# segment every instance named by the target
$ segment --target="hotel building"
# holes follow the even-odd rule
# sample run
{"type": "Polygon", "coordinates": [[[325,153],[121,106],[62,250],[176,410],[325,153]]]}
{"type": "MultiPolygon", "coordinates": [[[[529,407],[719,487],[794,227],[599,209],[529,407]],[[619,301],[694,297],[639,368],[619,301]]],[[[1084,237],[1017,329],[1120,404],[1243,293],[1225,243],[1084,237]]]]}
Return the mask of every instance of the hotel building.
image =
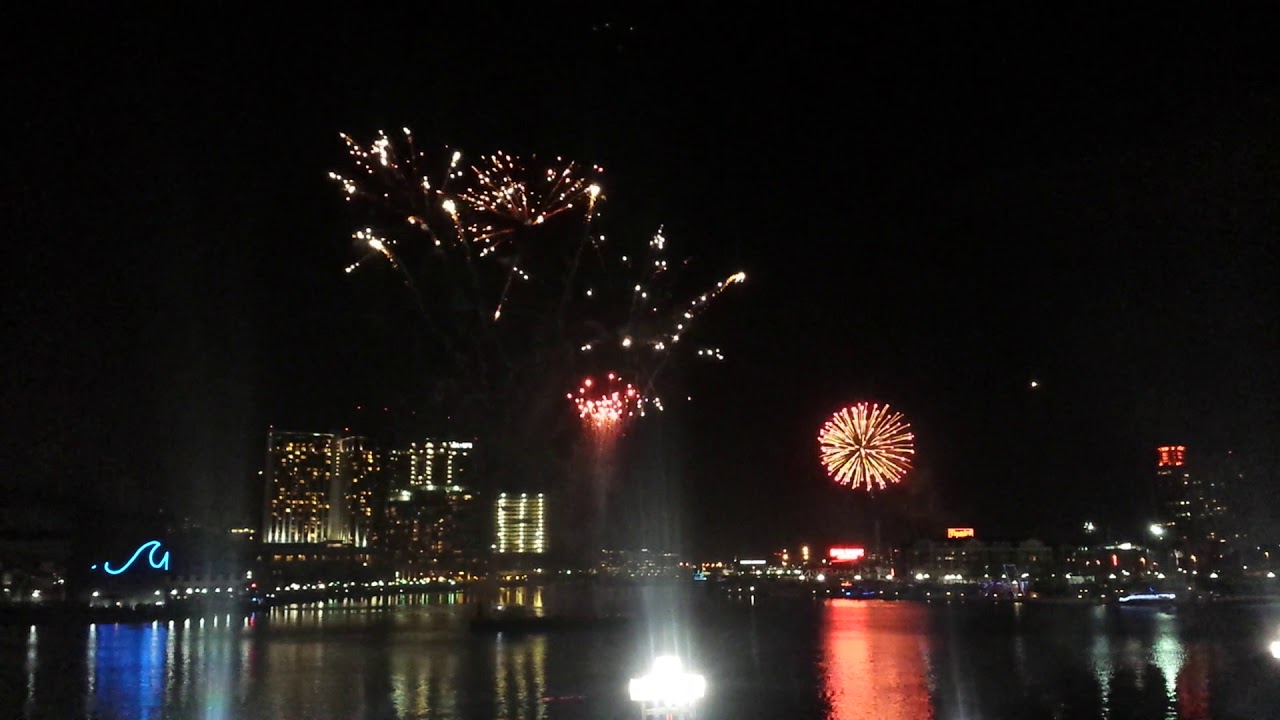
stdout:
{"type": "Polygon", "coordinates": [[[500,493],[495,502],[495,541],[492,549],[499,554],[541,554],[547,551],[545,500],[544,494],[540,493],[500,493]]]}

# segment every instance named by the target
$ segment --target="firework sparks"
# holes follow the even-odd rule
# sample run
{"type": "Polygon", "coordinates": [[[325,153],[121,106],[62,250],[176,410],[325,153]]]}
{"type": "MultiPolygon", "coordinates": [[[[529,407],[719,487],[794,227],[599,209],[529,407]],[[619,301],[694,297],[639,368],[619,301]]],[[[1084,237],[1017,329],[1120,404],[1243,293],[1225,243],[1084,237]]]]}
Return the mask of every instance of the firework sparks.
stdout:
{"type": "MultiPolygon", "coordinates": [[[[453,149],[435,159],[416,149],[411,131],[404,127],[402,139],[394,139],[381,130],[367,146],[342,133],[355,171],[348,174],[329,172],[329,178],[339,185],[346,200],[358,200],[393,216],[428,236],[430,244],[446,255],[451,255],[471,278],[485,278],[486,269],[472,265],[474,259],[489,257],[505,268],[498,295],[482,299],[493,308],[491,319],[495,323],[503,317],[514,280],[530,280],[528,272],[517,266],[521,256],[528,254],[520,230],[544,225],[561,214],[578,214],[590,225],[604,196],[602,186],[593,178],[604,171],[598,166],[585,166],[559,158],[545,166],[500,152],[483,157],[473,164],[464,163],[462,153],[453,149]]],[[[368,246],[396,266],[413,258],[401,258],[368,241],[368,246]]],[[[603,239],[587,232],[582,242],[598,248],[603,239]]],[[[368,257],[346,267],[348,274],[363,266],[368,257]]]]}
{"type": "Polygon", "coordinates": [[[621,384],[617,374],[610,372],[603,383],[597,383],[590,377],[584,379],[576,395],[570,392],[566,397],[573,403],[580,417],[595,431],[606,433],[616,430],[628,419],[638,415],[643,416],[646,401],[638,389],[629,383],[621,384]]]}
{"type": "MultiPolygon", "coordinates": [[[[594,215],[596,204],[602,193],[600,185],[583,176],[577,163],[569,162],[557,157],[555,164],[536,171],[528,171],[520,159],[503,153],[496,153],[482,159],[481,163],[471,167],[472,183],[457,198],[467,206],[476,221],[464,226],[468,241],[481,245],[480,255],[486,255],[498,249],[507,235],[522,227],[539,226],[556,216],[579,207],[584,208],[588,220],[594,215]]],[[[599,166],[589,168],[594,173],[603,172],[599,166]]]]}
{"type": "Polygon", "coordinates": [[[870,490],[885,488],[888,484],[900,482],[911,466],[914,436],[902,414],[890,410],[889,406],[863,402],[840,410],[825,423],[819,435],[821,459],[831,477],[839,484],[870,490]]]}
{"type": "MultiPolygon", "coordinates": [[[[673,305],[670,300],[668,272],[669,264],[665,254],[668,243],[660,227],[648,244],[649,257],[639,263],[640,279],[630,285],[630,310],[628,318],[620,333],[620,344],[624,350],[644,349],[659,353],[670,351],[678,343],[697,317],[720,295],[734,284],[745,282],[746,274],[740,271],[731,275],[689,301],[673,305]],[[638,331],[643,327],[645,332],[638,331]]],[[[723,360],[723,355],[716,349],[704,350],[698,352],[699,356],[723,360]]],[[[629,267],[633,265],[627,255],[621,255],[622,265],[629,267]]]]}
{"type": "Polygon", "coordinates": [[[728,277],[719,283],[712,289],[702,294],[689,303],[681,314],[680,318],[676,321],[674,330],[670,331],[666,339],[672,344],[679,342],[682,334],[690,323],[707,307],[709,303],[734,284],[745,282],[746,274],[740,271],[728,277]]]}
{"type": "Polygon", "coordinates": [[[371,252],[359,260],[345,268],[345,272],[350,273],[360,267],[371,258],[375,257],[375,254],[383,257],[391,264],[393,268],[400,269],[399,263],[391,248],[392,242],[377,235],[369,227],[355,232],[351,235],[358,243],[367,247],[371,252]]]}
{"type": "MultiPolygon", "coordinates": [[[[344,197],[375,217],[377,224],[354,232],[359,258],[345,269],[348,273],[376,265],[395,270],[409,290],[428,329],[457,373],[499,407],[499,397],[551,368],[615,368],[631,383],[600,375],[568,396],[593,433],[619,431],[630,418],[661,408],[659,376],[682,355],[675,351],[690,344],[686,336],[717,297],[746,277],[737,272],[689,297],[682,274],[691,261],[668,259],[669,244],[661,228],[644,243],[617,245],[591,227],[605,199],[598,166],[532,156],[524,160],[502,152],[465,158],[458,150],[424,153],[407,127],[402,134],[379,132],[367,143],[342,134],[351,161],[346,169],[328,174],[344,197]],[[591,352],[590,362],[579,365],[578,356],[591,352]]],[[[724,360],[721,350],[698,343],[688,354],[710,361],[724,360]]],[[[491,411],[477,402],[477,416],[491,411]]]]}

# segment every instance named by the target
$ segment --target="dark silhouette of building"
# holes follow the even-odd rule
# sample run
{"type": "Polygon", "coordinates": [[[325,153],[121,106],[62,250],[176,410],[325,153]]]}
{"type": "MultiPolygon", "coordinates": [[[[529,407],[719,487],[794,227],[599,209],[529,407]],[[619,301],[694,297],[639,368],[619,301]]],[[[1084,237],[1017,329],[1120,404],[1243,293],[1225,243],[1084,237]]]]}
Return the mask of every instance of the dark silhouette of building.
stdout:
{"type": "Polygon", "coordinates": [[[1172,548],[1180,564],[1189,567],[1201,566],[1225,554],[1225,527],[1226,507],[1222,500],[1223,494],[1222,479],[1203,467],[1193,468],[1188,461],[1186,446],[1170,445],[1157,447],[1156,488],[1162,515],[1160,524],[1165,528],[1164,536],[1172,548]]]}
{"type": "Polygon", "coordinates": [[[455,486],[420,486],[400,487],[392,493],[386,505],[385,530],[377,544],[387,562],[403,577],[417,577],[441,570],[474,570],[487,554],[484,544],[485,513],[478,493],[455,486]]]}

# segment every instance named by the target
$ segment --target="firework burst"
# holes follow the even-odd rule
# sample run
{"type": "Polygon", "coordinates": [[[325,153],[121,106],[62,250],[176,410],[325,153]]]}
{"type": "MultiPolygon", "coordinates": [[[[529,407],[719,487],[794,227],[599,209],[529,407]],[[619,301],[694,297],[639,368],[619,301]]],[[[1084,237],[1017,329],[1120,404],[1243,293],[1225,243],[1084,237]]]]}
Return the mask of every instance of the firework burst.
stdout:
{"type": "Polygon", "coordinates": [[[829,474],[837,483],[867,490],[882,489],[890,484],[900,482],[911,466],[914,436],[903,415],[891,410],[889,406],[864,402],[839,410],[822,427],[819,436],[821,459],[829,474]]]}
{"type": "MultiPolygon", "coordinates": [[[[357,201],[424,234],[438,259],[472,279],[472,287],[464,289],[474,298],[488,303],[490,311],[484,315],[493,323],[500,320],[517,281],[530,281],[529,265],[564,249],[560,244],[549,248],[526,247],[521,231],[546,225],[551,219],[572,214],[584,219],[588,229],[603,195],[596,178],[604,169],[555,158],[551,163],[539,165],[535,156],[528,165],[518,157],[500,152],[483,157],[475,164],[466,164],[460,151],[447,149],[437,157],[418,150],[408,127],[399,141],[382,132],[367,146],[342,133],[355,173],[328,173],[349,201],[357,201]],[[498,288],[486,299],[480,283],[498,288]],[[477,259],[489,257],[493,266],[478,265],[477,259]],[[486,282],[495,271],[500,274],[497,282],[486,282]]],[[[365,228],[352,236],[366,254],[346,268],[351,273],[381,256],[401,271],[399,253],[391,249],[395,241],[380,236],[372,243],[372,229],[365,228]]],[[[579,242],[579,236],[571,231],[566,236],[572,244],[579,242]]],[[[549,268],[548,275],[563,271],[549,268]]],[[[576,273],[563,274],[571,281],[576,273]]]]}
{"type": "MultiPolygon", "coordinates": [[[[557,157],[553,164],[534,170],[528,169],[520,159],[501,152],[483,158],[481,163],[470,167],[472,183],[458,194],[458,200],[468,208],[474,219],[464,228],[469,241],[481,246],[480,255],[486,255],[500,248],[503,242],[520,228],[538,226],[561,214],[581,208],[589,219],[594,213],[602,188],[576,164],[557,157]]],[[[603,168],[594,165],[588,169],[592,175],[601,173],[603,168]]]]}
{"type": "Polygon", "coordinates": [[[407,127],[402,135],[380,132],[367,144],[342,134],[351,160],[347,168],[329,175],[344,197],[367,216],[352,237],[358,256],[346,269],[349,274],[376,268],[391,270],[409,291],[433,341],[433,402],[477,432],[496,437],[515,448],[518,433],[531,436],[524,446],[550,447],[543,436],[556,424],[545,416],[545,388],[572,389],[574,379],[594,374],[593,384],[582,383],[569,396],[585,427],[596,433],[618,432],[631,419],[662,408],[658,379],[683,347],[695,359],[724,360],[720,348],[694,346],[690,332],[717,298],[745,279],[745,273],[693,277],[690,259],[668,259],[668,242],[660,230],[645,243],[612,243],[594,226],[604,199],[600,168],[556,158],[521,158],[501,152],[467,158],[459,151],[423,152],[407,127]]]}
{"type": "Polygon", "coordinates": [[[607,373],[603,383],[597,383],[590,376],[583,380],[576,395],[570,392],[567,396],[585,424],[597,432],[606,434],[617,430],[630,418],[644,415],[646,399],[631,383],[621,383],[616,373],[607,373]]]}

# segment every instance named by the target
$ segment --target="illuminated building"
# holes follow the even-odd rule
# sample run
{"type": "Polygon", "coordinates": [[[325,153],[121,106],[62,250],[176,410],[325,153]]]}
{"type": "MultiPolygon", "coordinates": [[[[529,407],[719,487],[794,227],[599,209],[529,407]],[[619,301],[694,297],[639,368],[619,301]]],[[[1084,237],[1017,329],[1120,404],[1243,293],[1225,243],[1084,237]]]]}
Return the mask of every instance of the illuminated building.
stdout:
{"type": "Polygon", "coordinates": [[[382,453],[371,446],[365,437],[341,437],[337,443],[337,473],[330,497],[341,499],[331,508],[329,540],[352,544],[358,547],[367,547],[377,530],[375,524],[382,520],[382,507],[386,497],[382,453]]]}
{"type": "Polygon", "coordinates": [[[501,493],[495,501],[495,524],[496,532],[494,550],[500,554],[540,554],[546,552],[545,499],[543,493],[531,494],[523,493],[518,495],[509,493],[501,493]]]}
{"type": "Polygon", "coordinates": [[[283,432],[272,430],[268,435],[264,481],[263,542],[268,543],[319,543],[329,540],[331,506],[339,476],[337,461],[338,438],[334,434],[283,432]]]}
{"type": "MultiPolygon", "coordinates": [[[[268,560],[289,566],[289,574],[301,576],[297,563],[329,567],[360,565],[380,556],[410,574],[420,569],[471,566],[487,555],[484,533],[487,518],[477,494],[459,484],[470,476],[470,461],[474,447],[470,441],[430,440],[387,451],[376,448],[365,437],[318,433],[286,433],[273,431],[269,434],[265,475],[263,541],[277,547],[264,555],[268,560]],[[332,553],[302,546],[318,544],[332,546],[332,553]],[[351,546],[356,554],[338,552],[337,546],[351,546]]],[[[520,541],[541,547],[542,529],[520,541]]]]}
{"type": "Polygon", "coordinates": [[[270,544],[334,542],[366,547],[374,533],[373,525],[378,521],[383,498],[381,454],[362,437],[317,433],[273,432],[269,433],[265,471],[263,541],[270,544]]]}
{"type": "Polygon", "coordinates": [[[412,443],[406,448],[393,450],[391,454],[393,462],[396,488],[413,487],[456,487],[466,485],[470,478],[470,463],[475,443],[467,441],[428,439],[420,443],[412,443]]]}
{"type": "Polygon", "coordinates": [[[411,576],[433,568],[458,568],[475,564],[484,554],[484,516],[478,494],[462,485],[471,477],[471,461],[474,445],[471,441],[428,439],[388,452],[388,470],[390,489],[385,502],[383,524],[376,543],[386,558],[401,572],[411,576]]]}
{"type": "Polygon", "coordinates": [[[1038,540],[984,542],[973,538],[944,540],[919,540],[906,552],[905,563],[910,574],[927,574],[933,577],[941,577],[958,575],[966,580],[980,578],[985,575],[998,577],[1006,566],[1013,566],[1022,571],[1037,571],[1049,566],[1054,559],[1052,549],[1038,540]]]}
{"type": "Polygon", "coordinates": [[[1157,490],[1161,503],[1166,534],[1175,544],[1175,550],[1188,558],[1192,555],[1208,556],[1217,554],[1217,546],[1223,542],[1223,524],[1226,508],[1220,500],[1222,488],[1212,478],[1211,474],[1199,471],[1193,473],[1188,463],[1185,446],[1158,446],[1156,474],[1157,490]]]}
{"type": "Polygon", "coordinates": [[[399,489],[388,498],[384,530],[379,545],[387,560],[404,576],[415,577],[428,570],[441,569],[459,569],[476,565],[483,555],[484,516],[478,494],[458,487],[419,486],[399,489]]]}
{"type": "Polygon", "coordinates": [[[630,550],[602,550],[597,570],[602,575],[622,577],[682,577],[679,558],[675,553],[642,549],[638,551],[630,550]]]}

